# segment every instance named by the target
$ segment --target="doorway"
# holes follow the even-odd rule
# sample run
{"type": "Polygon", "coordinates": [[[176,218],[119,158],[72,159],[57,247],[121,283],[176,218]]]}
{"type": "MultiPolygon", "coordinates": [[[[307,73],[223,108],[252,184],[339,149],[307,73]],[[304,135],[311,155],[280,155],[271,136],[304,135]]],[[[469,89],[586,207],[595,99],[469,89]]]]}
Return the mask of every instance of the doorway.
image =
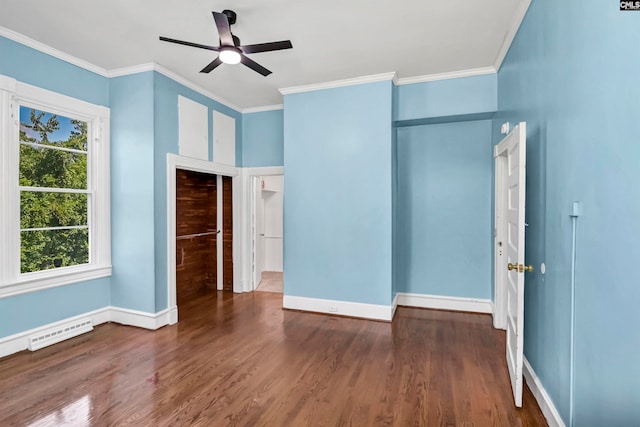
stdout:
{"type": "Polygon", "coordinates": [[[181,305],[204,292],[220,290],[233,291],[233,193],[231,177],[176,168],[176,189],[175,196],[176,218],[175,255],[176,289],[177,304],[181,305]]]}
{"type": "Polygon", "coordinates": [[[273,175],[271,176],[258,176],[253,179],[254,212],[253,225],[254,256],[253,261],[253,290],[283,293],[283,208],[284,188],[283,175],[273,175]]]}

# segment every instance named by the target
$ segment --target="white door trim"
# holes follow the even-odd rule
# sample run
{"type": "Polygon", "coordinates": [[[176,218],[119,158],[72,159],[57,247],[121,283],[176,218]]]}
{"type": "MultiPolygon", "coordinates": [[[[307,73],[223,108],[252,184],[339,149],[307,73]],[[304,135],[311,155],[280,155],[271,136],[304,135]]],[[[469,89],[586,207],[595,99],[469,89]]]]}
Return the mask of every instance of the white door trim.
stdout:
{"type": "Polygon", "coordinates": [[[181,169],[210,174],[232,176],[234,234],[233,232],[234,292],[243,292],[243,271],[241,261],[243,242],[242,224],[245,220],[240,216],[243,211],[241,207],[242,199],[240,192],[242,185],[241,168],[206,161],[177,155],[172,153],[167,153],[167,272],[168,306],[171,314],[169,324],[177,323],[176,270],[176,169],[181,169]],[[236,223],[239,227],[236,233],[236,223]]]}
{"type": "Polygon", "coordinates": [[[260,235],[258,227],[258,208],[260,205],[260,214],[263,215],[264,204],[259,202],[259,189],[258,189],[261,176],[251,176],[247,178],[250,180],[251,190],[251,196],[250,213],[251,211],[250,220],[251,254],[250,272],[251,288],[254,291],[258,286],[261,279],[258,266],[259,262],[258,256],[259,254],[258,245],[260,241],[260,235]]]}
{"type": "Polygon", "coordinates": [[[223,236],[224,232],[223,227],[223,213],[224,209],[223,204],[223,196],[224,192],[223,187],[223,180],[222,175],[218,174],[216,176],[216,234],[217,232],[216,241],[216,284],[217,290],[223,290],[223,272],[224,266],[223,259],[224,261],[223,250],[223,236]]]}

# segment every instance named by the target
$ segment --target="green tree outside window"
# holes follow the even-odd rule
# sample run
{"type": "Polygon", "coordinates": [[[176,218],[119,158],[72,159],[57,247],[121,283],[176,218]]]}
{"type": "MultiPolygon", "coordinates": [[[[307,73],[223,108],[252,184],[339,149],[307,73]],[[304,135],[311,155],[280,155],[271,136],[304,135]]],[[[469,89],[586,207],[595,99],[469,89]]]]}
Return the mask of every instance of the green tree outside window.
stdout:
{"type": "Polygon", "coordinates": [[[20,152],[19,177],[20,195],[20,228],[21,272],[25,273],[89,263],[89,251],[88,208],[89,204],[88,155],[87,122],[57,115],[31,108],[20,107],[20,134],[19,138],[20,152]]]}

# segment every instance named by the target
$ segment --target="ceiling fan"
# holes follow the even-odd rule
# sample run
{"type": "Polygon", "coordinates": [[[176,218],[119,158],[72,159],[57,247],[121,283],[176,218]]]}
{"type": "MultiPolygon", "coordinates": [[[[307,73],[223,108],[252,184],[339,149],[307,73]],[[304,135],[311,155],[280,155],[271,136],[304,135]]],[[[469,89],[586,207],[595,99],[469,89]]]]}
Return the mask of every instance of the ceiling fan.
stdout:
{"type": "Polygon", "coordinates": [[[214,11],[212,12],[219,36],[219,45],[218,47],[189,42],[160,36],[159,40],[219,52],[218,57],[202,69],[200,73],[209,73],[223,63],[230,64],[234,64],[241,63],[264,76],[271,74],[271,71],[246,56],[248,54],[279,50],[293,48],[292,44],[290,40],[247,45],[241,45],[238,37],[232,34],[230,26],[236,23],[236,12],[229,10],[223,10],[222,14],[214,11]]]}

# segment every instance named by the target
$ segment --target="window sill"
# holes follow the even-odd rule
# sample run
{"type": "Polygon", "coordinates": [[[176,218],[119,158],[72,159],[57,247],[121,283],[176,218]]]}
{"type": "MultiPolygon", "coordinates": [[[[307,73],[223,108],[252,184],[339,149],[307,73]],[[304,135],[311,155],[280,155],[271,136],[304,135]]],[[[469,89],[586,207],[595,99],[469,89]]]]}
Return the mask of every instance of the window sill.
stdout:
{"type": "Polygon", "coordinates": [[[26,293],[28,293],[65,285],[106,277],[111,276],[112,272],[112,265],[102,266],[85,266],[70,268],[66,271],[59,271],[54,275],[45,273],[41,274],[35,274],[26,278],[21,278],[20,280],[0,285],[0,298],[4,298],[26,293]]]}

